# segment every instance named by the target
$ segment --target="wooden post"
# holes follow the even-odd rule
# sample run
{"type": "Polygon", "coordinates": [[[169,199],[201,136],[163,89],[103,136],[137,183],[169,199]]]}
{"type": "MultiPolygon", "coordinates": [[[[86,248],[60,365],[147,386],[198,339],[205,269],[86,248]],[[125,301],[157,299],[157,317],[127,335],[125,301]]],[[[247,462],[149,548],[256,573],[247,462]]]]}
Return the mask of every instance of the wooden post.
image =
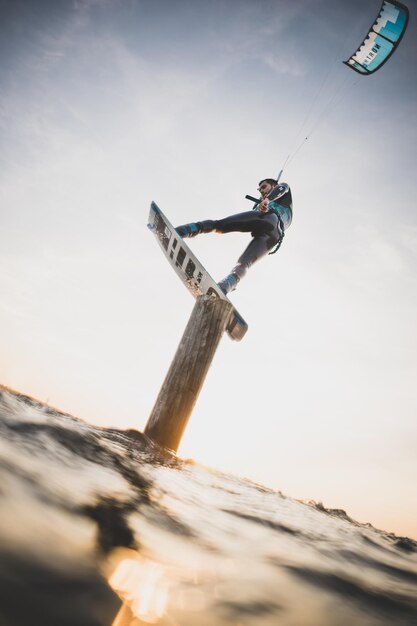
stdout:
{"type": "Polygon", "coordinates": [[[177,451],[182,437],[216,350],[233,310],[233,306],[229,301],[221,299],[213,295],[204,295],[198,297],[185,331],[147,423],[144,433],[162,446],[177,451]]]}

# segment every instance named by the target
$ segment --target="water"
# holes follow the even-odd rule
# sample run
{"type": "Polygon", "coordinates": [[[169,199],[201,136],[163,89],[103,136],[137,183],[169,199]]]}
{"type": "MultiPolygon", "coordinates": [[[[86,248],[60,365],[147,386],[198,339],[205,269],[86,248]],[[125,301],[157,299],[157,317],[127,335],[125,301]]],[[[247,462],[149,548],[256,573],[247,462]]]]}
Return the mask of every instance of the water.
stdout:
{"type": "Polygon", "coordinates": [[[320,505],[301,503],[263,486],[161,453],[140,432],[98,428],[21,395],[0,389],[0,626],[136,626],[152,622],[164,626],[417,626],[417,543],[352,521],[343,511],[326,510],[320,505]]]}

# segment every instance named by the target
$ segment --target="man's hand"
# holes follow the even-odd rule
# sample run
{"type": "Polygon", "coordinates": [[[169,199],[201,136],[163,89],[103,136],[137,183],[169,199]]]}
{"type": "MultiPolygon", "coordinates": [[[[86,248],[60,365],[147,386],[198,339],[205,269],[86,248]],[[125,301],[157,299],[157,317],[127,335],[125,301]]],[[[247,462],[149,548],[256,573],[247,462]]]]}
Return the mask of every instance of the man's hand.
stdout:
{"type": "Polygon", "coordinates": [[[263,213],[267,212],[268,208],[267,208],[269,201],[269,199],[265,197],[259,204],[258,206],[258,210],[262,213],[263,213]]]}

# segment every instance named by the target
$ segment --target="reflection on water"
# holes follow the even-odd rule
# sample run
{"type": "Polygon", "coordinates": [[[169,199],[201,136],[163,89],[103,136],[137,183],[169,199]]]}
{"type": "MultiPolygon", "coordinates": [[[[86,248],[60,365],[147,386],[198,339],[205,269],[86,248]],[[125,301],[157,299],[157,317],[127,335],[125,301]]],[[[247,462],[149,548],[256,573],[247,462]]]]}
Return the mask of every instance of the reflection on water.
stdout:
{"type": "Polygon", "coordinates": [[[167,626],[410,626],[417,624],[417,543],[355,523],[342,511],[329,511],[318,505],[301,503],[259,485],[162,454],[139,432],[96,428],[26,398],[3,390],[0,394],[0,495],[2,506],[0,521],[0,624],[16,626],[139,626],[146,623],[167,626]]]}
{"type": "MultiPolygon", "coordinates": [[[[130,624],[135,617],[147,623],[156,623],[164,615],[168,596],[169,581],[162,566],[152,561],[142,558],[136,553],[120,555],[116,566],[108,581],[111,587],[118,595],[124,603],[123,612],[125,616],[123,624],[130,624]]],[[[122,624],[120,615],[113,623],[122,624]]]]}

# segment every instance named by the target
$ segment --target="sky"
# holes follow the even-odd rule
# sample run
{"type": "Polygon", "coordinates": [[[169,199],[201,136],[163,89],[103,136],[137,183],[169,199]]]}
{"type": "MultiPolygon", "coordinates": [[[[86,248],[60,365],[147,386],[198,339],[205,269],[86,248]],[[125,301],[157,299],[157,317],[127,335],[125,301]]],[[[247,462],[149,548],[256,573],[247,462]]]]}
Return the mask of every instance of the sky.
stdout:
{"type": "MultiPolygon", "coordinates": [[[[416,187],[417,106],[415,1],[409,0],[410,23],[401,45],[386,65],[369,78],[360,76],[342,64],[363,40],[380,7],[380,0],[214,0],[208,3],[198,0],[1,0],[0,155],[0,382],[95,424],[143,430],[195,302],[165,260],[146,226],[150,201],[155,200],[174,224],[221,217],[252,208],[244,194],[255,195],[259,179],[276,175],[287,160],[282,179],[292,187],[295,217],[279,252],[256,263],[230,298],[250,326],[242,342],[222,340],[179,449],[180,456],[260,482],[295,498],[320,501],[328,507],[345,509],[352,518],[398,534],[417,538],[417,428],[416,424],[417,336],[417,246],[416,187]]],[[[249,241],[246,234],[204,235],[191,241],[192,249],[217,281],[226,276],[249,241]]]]}

